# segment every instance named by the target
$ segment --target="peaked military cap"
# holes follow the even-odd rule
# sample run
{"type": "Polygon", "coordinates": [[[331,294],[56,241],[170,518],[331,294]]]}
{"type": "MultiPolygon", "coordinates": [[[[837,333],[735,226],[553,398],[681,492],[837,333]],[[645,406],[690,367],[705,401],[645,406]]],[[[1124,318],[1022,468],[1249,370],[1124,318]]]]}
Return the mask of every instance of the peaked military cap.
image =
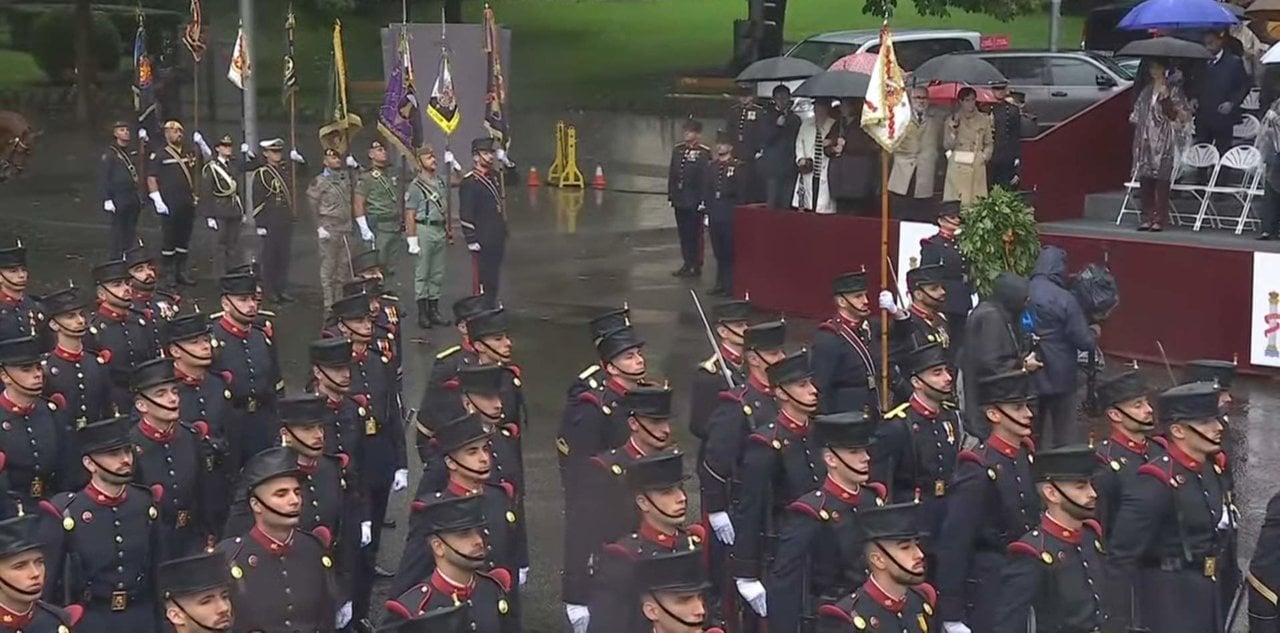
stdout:
{"type": "Polygon", "coordinates": [[[42,359],[41,347],[39,341],[33,337],[25,336],[0,340],[0,366],[17,366],[36,364],[42,359]]]}
{"type": "Polygon", "coordinates": [[[982,378],[979,382],[980,404],[987,405],[1028,402],[1037,398],[1028,373],[1020,370],[1016,370],[982,378]]]}
{"type": "Polygon", "coordinates": [[[351,257],[351,261],[352,271],[357,274],[376,269],[381,269],[381,265],[378,257],[380,253],[376,250],[366,250],[351,257]]]}
{"type": "Polygon", "coordinates": [[[159,565],[157,572],[157,584],[161,597],[166,600],[195,594],[231,585],[231,579],[224,556],[212,553],[205,553],[197,555],[169,560],[159,565]]]}
{"type": "Polygon", "coordinates": [[[1133,370],[1101,377],[1097,385],[1097,394],[1098,404],[1105,409],[1132,399],[1147,395],[1148,387],[1138,371],[1133,370]]]}
{"type": "Polygon", "coordinates": [[[1158,410],[1160,419],[1168,423],[1183,421],[1194,421],[1215,419],[1221,416],[1218,390],[1213,384],[1202,382],[1196,382],[1174,387],[1160,394],[1158,398],[1158,410]]]}
{"type": "Polygon", "coordinates": [[[15,245],[0,247],[0,268],[23,267],[27,266],[26,252],[26,248],[20,240],[15,240],[15,245]]]}
{"type": "Polygon", "coordinates": [[[813,418],[812,427],[819,446],[834,448],[867,448],[875,442],[875,435],[878,418],[869,412],[848,412],[820,415],[813,418]]]}
{"type": "Polygon", "coordinates": [[[348,320],[355,319],[370,318],[372,314],[368,295],[361,293],[362,294],[347,295],[335,301],[330,308],[333,318],[340,320],[348,320]]]}
{"type": "Polygon", "coordinates": [[[768,367],[766,371],[771,386],[778,386],[793,383],[811,377],[812,371],[809,352],[803,349],[788,356],[768,367]]]}
{"type": "Polygon", "coordinates": [[[469,365],[461,367],[458,371],[459,385],[461,393],[466,393],[496,395],[501,393],[503,382],[508,370],[498,365],[469,365]]]}
{"type": "Polygon", "coordinates": [[[666,419],[672,416],[672,391],[669,387],[663,386],[643,385],[627,392],[623,399],[624,405],[630,413],[641,417],[657,419],[666,419]]]}
{"type": "Polygon", "coordinates": [[[1036,481],[1086,481],[1091,479],[1097,467],[1097,452],[1087,446],[1065,446],[1036,452],[1032,472],[1036,481]]]}
{"type": "Polygon", "coordinates": [[[265,140],[259,142],[261,149],[269,151],[280,151],[284,150],[286,146],[285,141],[281,138],[274,138],[265,140]]]}
{"type": "Polygon", "coordinates": [[[487,137],[474,139],[471,144],[471,151],[475,153],[482,152],[480,151],[492,152],[496,151],[496,143],[494,139],[487,137]]]}
{"type": "Polygon", "coordinates": [[[851,294],[862,292],[866,292],[868,289],[866,271],[859,271],[846,273],[836,276],[832,282],[832,291],[833,295],[851,294]]]}
{"type": "Polygon", "coordinates": [[[76,431],[76,438],[80,446],[82,455],[111,452],[132,445],[131,431],[135,422],[131,416],[121,415],[87,424],[76,431]]]}
{"type": "Polygon", "coordinates": [[[323,423],[327,415],[326,397],[308,394],[298,396],[286,397],[279,400],[277,406],[277,412],[280,422],[286,426],[309,426],[323,423]]]}
{"type": "Polygon", "coordinates": [[[636,575],[637,587],[645,592],[700,592],[710,586],[703,558],[704,554],[701,548],[658,553],[653,556],[641,558],[637,564],[636,575]]]}
{"type": "Polygon", "coordinates": [[[170,119],[165,121],[163,125],[163,129],[167,130],[174,129],[181,131],[184,129],[183,124],[179,120],[175,119],[170,119]]]}
{"type": "Polygon", "coordinates": [[[200,313],[194,313],[175,317],[170,320],[162,322],[162,333],[165,343],[169,344],[191,340],[201,336],[211,334],[211,327],[207,316],[200,313]]]}
{"type": "Polygon", "coordinates": [[[782,349],[785,343],[786,331],[785,321],[772,321],[751,326],[746,329],[744,335],[744,348],[757,350],[768,351],[782,349]]]}
{"type": "Polygon", "coordinates": [[[435,492],[415,502],[412,508],[422,515],[424,528],[428,534],[459,532],[485,526],[485,518],[483,510],[483,495],[473,495],[462,497],[445,497],[441,492],[435,492]]]}
{"type": "Polygon", "coordinates": [[[109,129],[113,131],[117,129],[124,128],[132,128],[133,123],[123,119],[118,119],[113,121],[109,128],[109,129]]]}
{"type": "Polygon", "coordinates": [[[497,308],[492,310],[488,310],[472,317],[467,322],[467,329],[468,337],[473,341],[486,337],[500,335],[509,331],[508,319],[504,308],[497,308]]]}
{"type": "Polygon", "coordinates": [[[609,361],[632,349],[643,347],[646,342],[642,339],[638,338],[630,327],[623,327],[611,331],[602,336],[596,347],[598,353],[601,359],[609,361]]]}
{"type": "Polygon", "coordinates": [[[240,482],[243,490],[251,491],[258,486],[271,480],[282,477],[289,477],[300,478],[301,472],[298,463],[297,453],[292,449],[286,447],[276,446],[264,450],[249,458],[243,467],[240,482]]]}
{"type": "Polygon", "coordinates": [[[221,294],[232,296],[248,296],[257,294],[259,289],[257,276],[253,274],[235,273],[222,275],[219,280],[221,294]]]}
{"type": "Polygon", "coordinates": [[[67,287],[44,295],[39,302],[40,308],[44,313],[51,317],[88,308],[92,303],[90,299],[81,295],[80,289],[75,287],[67,287]]]}
{"type": "Polygon", "coordinates": [[[918,529],[917,515],[920,503],[900,503],[876,507],[872,507],[858,511],[858,520],[863,532],[864,541],[885,540],[909,540],[919,538],[925,534],[918,529]]]}
{"type": "Polygon", "coordinates": [[[37,532],[40,522],[38,515],[32,514],[26,514],[0,521],[0,559],[10,557],[33,550],[42,548],[43,544],[37,539],[37,532]]]}
{"type": "Polygon", "coordinates": [[[131,391],[136,394],[151,388],[176,381],[173,360],[166,357],[161,357],[136,364],[132,368],[129,382],[131,391]]]}
{"type": "Polygon", "coordinates": [[[235,143],[233,137],[229,134],[223,134],[217,141],[217,146],[233,147],[235,143]]]}
{"type": "Polygon", "coordinates": [[[646,491],[665,490],[681,485],[687,478],[683,470],[683,453],[676,449],[671,449],[641,457],[627,467],[626,480],[629,487],[636,491],[646,491]]]}
{"type": "Polygon", "coordinates": [[[591,331],[592,335],[593,344],[598,345],[604,335],[614,330],[631,326],[629,317],[630,311],[628,307],[623,308],[611,311],[593,318],[589,323],[589,327],[591,331]]]}
{"type": "Polygon", "coordinates": [[[1237,367],[1235,363],[1217,360],[1196,360],[1187,363],[1185,373],[1187,382],[1205,382],[1216,383],[1220,390],[1229,390],[1232,386],[1237,373],[1237,367]]]}
{"type": "Polygon", "coordinates": [[[938,284],[942,282],[945,271],[945,267],[940,264],[927,264],[909,270],[906,275],[908,288],[913,290],[918,289],[923,285],[938,284]]]}
{"type": "Polygon", "coordinates": [[[910,351],[904,364],[903,369],[912,375],[917,375],[937,366],[945,366],[947,362],[944,352],[940,344],[936,343],[929,343],[910,351]]]}
{"type": "Polygon", "coordinates": [[[712,309],[712,318],[714,322],[724,324],[722,323],[747,322],[752,312],[751,304],[747,301],[743,300],[727,300],[714,305],[712,309]]]}
{"type": "Polygon", "coordinates": [[[375,629],[375,633],[473,633],[473,625],[468,602],[461,602],[456,605],[436,608],[407,620],[397,620],[385,624],[375,629]]]}
{"type": "Polygon", "coordinates": [[[489,309],[489,300],[487,296],[483,294],[479,294],[461,298],[453,303],[453,313],[457,322],[466,322],[471,318],[489,309]]]}
{"type": "Polygon", "coordinates": [[[493,435],[493,431],[488,430],[478,416],[467,414],[450,421],[436,429],[436,444],[440,454],[447,454],[462,448],[471,443],[489,438],[493,435]]]}
{"type": "Polygon", "coordinates": [[[381,149],[386,147],[381,140],[376,138],[370,141],[369,149],[381,149]]]}
{"type": "Polygon", "coordinates": [[[340,367],[349,366],[352,362],[352,343],[344,338],[335,337],[314,340],[309,347],[310,361],[312,365],[324,367],[340,367]]]}
{"type": "Polygon", "coordinates": [[[124,259],[120,259],[98,264],[92,268],[92,277],[95,284],[103,284],[115,281],[132,279],[129,269],[130,267],[124,259]]]}
{"type": "Polygon", "coordinates": [[[342,158],[343,154],[337,150],[333,148],[326,148],[324,151],[324,157],[342,158]]]}

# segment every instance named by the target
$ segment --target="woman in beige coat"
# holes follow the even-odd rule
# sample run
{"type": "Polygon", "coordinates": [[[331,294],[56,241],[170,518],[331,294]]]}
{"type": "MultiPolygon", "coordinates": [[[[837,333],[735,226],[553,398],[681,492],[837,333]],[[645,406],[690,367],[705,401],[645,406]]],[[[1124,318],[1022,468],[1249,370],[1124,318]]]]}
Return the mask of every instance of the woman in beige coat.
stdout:
{"type": "Polygon", "coordinates": [[[987,164],[991,159],[993,147],[993,125],[991,116],[978,110],[976,93],[972,88],[964,87],[958,93],[959,109],[947,121],[943,137],[943,146],[949,153],[943,201],[957,200],[964,206],[987,194],[987,164]]]}

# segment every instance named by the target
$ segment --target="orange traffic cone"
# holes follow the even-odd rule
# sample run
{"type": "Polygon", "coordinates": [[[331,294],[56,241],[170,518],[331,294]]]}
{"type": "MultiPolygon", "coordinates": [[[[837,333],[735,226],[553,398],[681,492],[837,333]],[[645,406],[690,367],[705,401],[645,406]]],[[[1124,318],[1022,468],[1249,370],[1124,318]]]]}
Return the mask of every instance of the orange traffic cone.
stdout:
{"type": "Polygon", "coordinates": [[[541,183],[536,167],[530,167],[528,174],[527,186],[534,188],[540,187],[541,183]]]}
{"type": "Polygon", "coordinates": [[[592,187],[598,190],[602,190],[606,188],[606,182],[603,170],[602,165],[598,164],[592,182],[592,187]]]}

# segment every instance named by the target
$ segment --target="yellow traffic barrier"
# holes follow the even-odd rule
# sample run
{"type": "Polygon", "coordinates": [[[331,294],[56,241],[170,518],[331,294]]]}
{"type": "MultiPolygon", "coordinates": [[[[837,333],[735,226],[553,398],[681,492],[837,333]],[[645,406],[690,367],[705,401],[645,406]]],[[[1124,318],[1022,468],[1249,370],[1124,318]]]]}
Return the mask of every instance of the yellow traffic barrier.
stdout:
{"type": "Polygon", "coordinates": [[[576,127],[571,125],[567,127],[565,147],[565,159],[561,176],[557,184],[561,187],[576,187],[581,188],[585,186],[585,178],[578,166],[576,153],[577,149],[577,140],[576,127]]]}
{"type": "Polygon", "coordinates": [[[547,180],[548,185],[558,185],[564,169],[565,128],[566,126],[565,121],[561,120],[556,123],[555,130],[555,157],[553,163],[548,169],[547,180]]]}

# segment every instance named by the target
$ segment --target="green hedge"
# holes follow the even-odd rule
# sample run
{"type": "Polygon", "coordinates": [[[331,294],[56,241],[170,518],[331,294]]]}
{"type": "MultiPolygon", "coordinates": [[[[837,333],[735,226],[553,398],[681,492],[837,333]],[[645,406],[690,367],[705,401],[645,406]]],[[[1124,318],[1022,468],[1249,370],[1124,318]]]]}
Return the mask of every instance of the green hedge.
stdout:
{"type": "MultiPolygon", "coordinates": [[[[67,10],[57,10],[40,15],[33,23],[29,50],[37,64],[49,79],[54,82],[70,81],[74,79],[75,59],[75,42],[74,19],[72,12],[67,10]]],[[[109,73],[116,70],[120,64],[124,43],[110,19],[99,13],[93,13],[91,44],[91,56],[96,63],[99,72],[109,73]]]]}

